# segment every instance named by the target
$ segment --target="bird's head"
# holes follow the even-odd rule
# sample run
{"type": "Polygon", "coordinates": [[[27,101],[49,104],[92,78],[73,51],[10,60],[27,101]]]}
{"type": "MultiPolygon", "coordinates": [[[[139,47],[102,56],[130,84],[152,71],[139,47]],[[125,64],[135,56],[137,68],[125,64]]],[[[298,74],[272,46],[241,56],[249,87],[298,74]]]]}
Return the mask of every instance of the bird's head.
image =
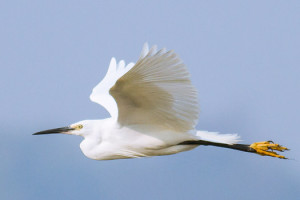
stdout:
{"type": "Polygon", "coordinates": [[[86,136],[90,131],[93,126],[93,120],[85,120],[83,121],[78,122],[71,124],[71,125],[59,128],[50,129],[34,133],[33,135],[38,135],[51,134],[55,134],[60,133],[73,135],[86,136]]]}

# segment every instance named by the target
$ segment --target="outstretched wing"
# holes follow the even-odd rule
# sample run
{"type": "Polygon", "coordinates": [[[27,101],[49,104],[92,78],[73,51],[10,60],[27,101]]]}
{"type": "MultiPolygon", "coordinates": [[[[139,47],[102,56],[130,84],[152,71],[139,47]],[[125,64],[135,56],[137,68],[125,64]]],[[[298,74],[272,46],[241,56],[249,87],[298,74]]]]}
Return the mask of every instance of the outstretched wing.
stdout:
{"type": "Polygon", "coordinates": [[[128,71],[134,66],[134,63],[129,63],[125,68],[125,63],[122,59],[118,64],[115,59],[114,56],[111,60],[108,70],[105,76],[101,82],[93,88],[93,90],[90,96],[90,100],[103,106],[110,114],[113,118],[117,119],[118,117],[118,108],[115,100],[109,93],[109,91],[114,85],[119,78],[128,71]]]}
{"type": "Polygon", "coordinates": [[[145,44],[140,58],[135,65],[131,65],[121,68],[119,63],[118,67],[115,61],[110,62],[121,70],[117,70],[113,77],[111,74],[110,80],[104,81],[105,79],[97,86],[95,87],[91,96],[92,100],[104,106],[111,113],[112,117],[116,117],[120,125],[125,126],[141,124],[154,126],[180,132],[186,132],[194,128],[198,118],[198,102],[196,89],[193,87],[189,78],[190,76],[185,66],[176,54],[172,51],[167,51],[164,49],[157,51],[155,45],[149,50],[145,44]],[[97,87],[102,83],[109,82],[109,84],[102,84],[106,87],[97,87]],[[100,88],[105,88],[105,91],[102,90],[100,95],[100,88]]]}

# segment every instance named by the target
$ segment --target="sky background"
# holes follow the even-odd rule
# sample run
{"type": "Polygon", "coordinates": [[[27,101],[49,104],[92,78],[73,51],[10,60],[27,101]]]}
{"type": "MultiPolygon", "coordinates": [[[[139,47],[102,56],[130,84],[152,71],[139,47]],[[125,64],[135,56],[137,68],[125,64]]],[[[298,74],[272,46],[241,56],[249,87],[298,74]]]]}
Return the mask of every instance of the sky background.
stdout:
{"type": "Polygon", "coordinates": [[[273,199],[300,199],[300,132],[299,128],[300,94],[300,1],[113,1],[12,1],[0,1],[0,100],[1,139],[0,144],[0,199],[6,200],[101,199],[107,200],[124,199],[128,200],[153,199],[273,199]],[[64,126],[85,119],[105,118],[109,116],[103,108],[89,100],[90,91],[105,75],[111,57],[115,56],[118,60],[123,59],[128,63],[137,60],[143,45],[147,41],[151,45],[156,44],[161,48],[174,49],[184,61],[192,75],[192,81],[198,90],[201,108],[198,129],[228,133],[239,133],[245,143],[272,140],[293,149],[285,154],[291,160],[283,160],[214,147],[200,147],[194,150],[176,155],[148,158],[106,161],[90,160],[83,155],[79,147],[82,138],[74,136],[62,135],[32,136],[32,132],[64,126]]]}

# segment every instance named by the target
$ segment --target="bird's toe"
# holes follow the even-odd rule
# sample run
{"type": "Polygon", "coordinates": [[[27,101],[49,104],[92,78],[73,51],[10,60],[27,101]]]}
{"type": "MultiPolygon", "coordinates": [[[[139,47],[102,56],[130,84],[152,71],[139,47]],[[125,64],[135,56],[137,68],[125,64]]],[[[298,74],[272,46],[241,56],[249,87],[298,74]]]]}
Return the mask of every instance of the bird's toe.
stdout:
{"type": "Polygon", "coordinates": [[[282,156],[275,152],[275,151],[279,151],[282,152],[289,149],[285,147],[275,143],[271,141],[266,141],[262,142],[257,142],[250,145],[251,148],[255,150],[258,154],[265,156],[278,157],[276,158],[286,159],[286,157],[282,156]]]}

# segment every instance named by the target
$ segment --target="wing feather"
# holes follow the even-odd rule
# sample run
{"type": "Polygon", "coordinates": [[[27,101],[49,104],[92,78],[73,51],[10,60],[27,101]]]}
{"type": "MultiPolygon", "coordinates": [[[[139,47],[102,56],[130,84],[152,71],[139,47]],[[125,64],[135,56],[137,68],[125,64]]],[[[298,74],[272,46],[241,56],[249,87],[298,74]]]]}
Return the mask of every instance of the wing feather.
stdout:
{"type": "Polygon", "coordinates": [[[175,131],[184,132],[194,129],[196,123],[198,118],[198,111],[197,90],[191,85],[190,76],[185,66],[177,55],[172,51],[167,51],[163,49],[157,52],[157,47],[154,46],[146,53],[148,46],[144,47],[141,57],[133,67],[117,79],[109,91],[109,94],[114,98],[118,108],[118,121],[120,125],[125,126],[140,124],[145,124],[175,131]]]}

